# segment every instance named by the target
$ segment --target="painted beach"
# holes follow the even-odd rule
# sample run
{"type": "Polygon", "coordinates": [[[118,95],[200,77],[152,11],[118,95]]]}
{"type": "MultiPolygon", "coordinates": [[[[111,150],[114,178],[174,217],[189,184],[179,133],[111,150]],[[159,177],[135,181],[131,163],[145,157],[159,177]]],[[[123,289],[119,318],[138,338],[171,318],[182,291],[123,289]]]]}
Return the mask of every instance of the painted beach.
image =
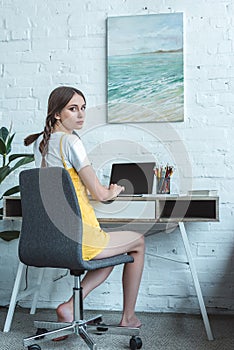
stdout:
{"type": "Polygon", "coordinates": [[[132,122],[180,121],[184,119],[184,100],[183,77],[183,54],[180,50],[179,52],[163,52],[110,57],[108,68],[108,121],[117,123],[132,122]]]}

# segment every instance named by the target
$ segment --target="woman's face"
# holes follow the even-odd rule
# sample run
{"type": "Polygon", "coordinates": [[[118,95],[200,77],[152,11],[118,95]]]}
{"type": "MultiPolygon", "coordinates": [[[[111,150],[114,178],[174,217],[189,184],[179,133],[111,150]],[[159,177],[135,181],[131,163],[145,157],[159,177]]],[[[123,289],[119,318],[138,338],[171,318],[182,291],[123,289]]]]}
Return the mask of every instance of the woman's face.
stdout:
{"type": "Polygon", "coordinates": [[[61,111],[59,114],[56,114],[55,118],[61,122],[63,128],[65,128],[67,132],[71,133],[75,129],[81,129],[83,125],[85,117],[85,111],[86,105],[84,100],[81,96],[76,93],[75,93],[71,99],[67,104],[61,111]]]}

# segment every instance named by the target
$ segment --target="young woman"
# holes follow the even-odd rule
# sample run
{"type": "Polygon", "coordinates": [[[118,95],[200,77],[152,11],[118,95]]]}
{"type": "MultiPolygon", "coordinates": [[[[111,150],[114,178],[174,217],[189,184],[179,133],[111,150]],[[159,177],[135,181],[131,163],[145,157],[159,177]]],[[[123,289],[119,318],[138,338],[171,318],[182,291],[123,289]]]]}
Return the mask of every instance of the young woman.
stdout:
{"type": "MultiPolygon", "coordinates": [[[[122,281],[123,287],[123,311],[120,326],[140,327],[141,323],[135,313],[135,307],[144,264],[144,236],[133,231],[104,232],[100,227],[87,195],[87,189],[95,200],[102,201],[106,201],[115,198],[124,188],[116,184],[112,184],[109,188],[102,186],[97,177],[87,157],[83,144],[78,136],[74,131],[82,128],[84,123],[85,117],[86,100],[82,92],[72,87],[61,86],[52,91],[49,97],[48,104],[48,111],[44,131],[38,134],[28,136],[25,140],[25,145],[28,145],[35,141],[34,146],[35,161],[37,166],[60,166],[65,168],[69,172],[78,196],[82,216],[83,226],[83,232],[82,253],[85,260],[106,258],[123,253],[128,253],[134,258],[134,262],[125,264],[123,271],[122,281]]],[[[83,290],[83,294],[84,298],[95,288],[105,281],[113,269],[113,266],[101,269],[87,272],[81,283],[83,290]]],[[[73,319],[73,298],[71,297],[68,301],[58,306],[56,310],[59,322],[71,322],[73,319]]]]}

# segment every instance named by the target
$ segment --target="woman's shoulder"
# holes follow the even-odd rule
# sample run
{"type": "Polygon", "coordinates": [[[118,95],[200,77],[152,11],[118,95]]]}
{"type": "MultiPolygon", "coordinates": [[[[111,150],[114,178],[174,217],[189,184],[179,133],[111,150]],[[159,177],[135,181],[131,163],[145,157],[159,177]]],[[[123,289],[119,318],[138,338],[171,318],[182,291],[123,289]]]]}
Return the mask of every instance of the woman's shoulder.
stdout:
{"type": "Polygon", "coordinates": [[[80,138],[77,134],[64,134],[63,137],[64,143],[72,147],[72,146],[77,145],[75,146],[79,145],[82,145],[82,142],[80,138]]]}
{"type": "Polygon", "coordinates": [[[81,140],[77,134],[70,134],[63,132],[56,132],[51,134],[51,140],[59,142],[58,141],[62,140],[62,143],[67,143],[71,145],[76,142],[81,140]]]}

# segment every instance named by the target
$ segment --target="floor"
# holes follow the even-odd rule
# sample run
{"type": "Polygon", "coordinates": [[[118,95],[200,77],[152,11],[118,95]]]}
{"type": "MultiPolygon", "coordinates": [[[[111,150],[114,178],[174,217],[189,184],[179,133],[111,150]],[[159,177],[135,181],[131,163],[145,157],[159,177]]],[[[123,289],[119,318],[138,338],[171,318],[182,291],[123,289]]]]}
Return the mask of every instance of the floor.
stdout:
{"type": "MultiPolygon", "coordinates": [[[[223,316],[213,315],[209,317],[212,329],[215,339],[214,341],[208,341],[206,335],[203,323],[201,317],[197,315],[157,313],[137,313],[143,324],[140,331],[140,336],[143,343],[142,349],[147,350],[220,350],[234,350],[234,315],[230,316],[223,316]]],[[[54,310],[48,309],[37,309],[36,315],[30,315],[28,309],[17,307],[10,332],[6,333],[0,332],[0,350],[23,350],[23,338],[35,334],[35,330],[33,326],[33,320],[55,320],[55,314],[54,310]]],[[[125,349],[129,349],[129,342],[130,338],[128,336],[104,335],[92,335],[97,344],[97,348],[101,350],[125,349]]],[[[68,349],[73,350],[83,350],[88,349],[87,345],[83,341],[83,340],[75,335],[71,335],[67,340],[60,342],[54,342],[49,340],[40,344],[42,350],[49,350],[51,349],[64,350],[68,349]]],[[[102,313],[104,323],[118,323],[120,316],[120,312],[106,311],[102,313]]],[[[2,330],[4,325],[7,309],[0,307],[0,329],[2,330]]],[[[100,313],[100,311],[85,311],[85,317],[88,318],[100,313]]]]}

